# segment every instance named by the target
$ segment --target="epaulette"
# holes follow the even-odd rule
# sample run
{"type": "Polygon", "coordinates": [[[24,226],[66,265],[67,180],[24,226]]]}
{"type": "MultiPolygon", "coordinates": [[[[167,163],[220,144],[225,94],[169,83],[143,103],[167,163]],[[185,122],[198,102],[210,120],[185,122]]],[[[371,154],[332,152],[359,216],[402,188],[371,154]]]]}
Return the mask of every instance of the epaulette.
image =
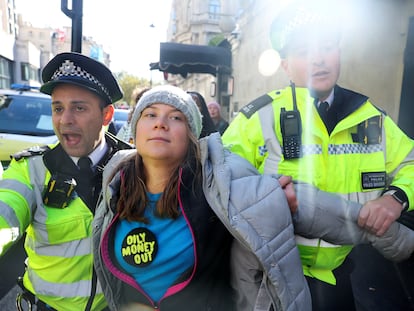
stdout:
{"type": "Polygon", "coordinates": [[[272,97],[267,94],[266,94],[257,98],[246,105],[240,109],[240,112],[244,114],[248,119],[256,112],[260,109],[273,101],[272,97]]]}
{"type": "Polygon", "coordinates": [[[383,109],[375,105],[373,105],[379,112],[386,116],[387,116],[387,112],[383,109]]]}
{"type": "Polygon", "coordinates": [[[23,158],[28,158],[33,156],[42,155],[47,151],[50,150],[50,147],[46,145],[42,145],[44,146],[34,146],[27,149],[25,149],[10,156],[13,158],[17,161],[21,160],[23,158]]]}

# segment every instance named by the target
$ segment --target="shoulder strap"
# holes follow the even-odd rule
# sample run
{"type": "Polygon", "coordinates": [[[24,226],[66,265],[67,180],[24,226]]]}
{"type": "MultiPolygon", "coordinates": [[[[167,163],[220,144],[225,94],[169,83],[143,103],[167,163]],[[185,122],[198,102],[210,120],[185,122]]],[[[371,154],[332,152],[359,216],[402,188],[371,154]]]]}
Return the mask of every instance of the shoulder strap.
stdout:
{"type": "Polygon", "coordinates": [[[372,104],[373,106],[374,107],[382,114],[385,116],[387,116],[387,112],[383,109],[381,107],[375,106],[377,105],[372,104]]]}
{"type": "Polygon", "coordinates": [[[27,158],[39,155],[43,155],[46,151],[50,150],[50,147],[46,145],[42,145],[44,146],[34,146],[27,149],[25,149],[12,155],[13,158],[17,161],[18,161],[23,158],[27,158]]]}
{"type": "Polygon", "coordinates": [[[271,96],[267,94],[266,94],[257,98],[242,108],[241,107],[240,112],[244,114],[247,118],[249,118],[256,112],[260,109],[268,104],[270,104],[273,100],[271,96]]]}

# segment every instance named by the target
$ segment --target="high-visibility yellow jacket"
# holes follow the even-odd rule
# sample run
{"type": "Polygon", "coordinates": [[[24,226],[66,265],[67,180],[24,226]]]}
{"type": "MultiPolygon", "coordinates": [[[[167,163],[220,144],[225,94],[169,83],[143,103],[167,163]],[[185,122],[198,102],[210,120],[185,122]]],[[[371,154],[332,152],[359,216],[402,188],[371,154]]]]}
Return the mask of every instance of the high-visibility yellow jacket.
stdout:
{"type": "MultiPolygon", "coordinates": [[[[296,88],[297,107],[300,112],[302,129],[301,142],[301,157],[297,159],[284,159],[282,147],[283,142],[280,124],[280,114],[282,106],[288,111],[293,109],[293,99],[291,87],[271,92],[261,97],[244,107],[232,122],[223,136],[223,140],[229,149],[247,159],[262,173],[275,173],[292,176],[294,180],[298,180],[313,184],[322,190],[338,194],[346,199],[364,203],[381,195],[382,191],[391,185],[396,186],[403,190],[407,196],[411,207],[414,203],[414,142],[401,131],[391,118],[371,104],[365,96],[336,86],[334,92],[337,118],[335,127],[329,134],[314,105],[314,101],[306,88],[296,88]],[[379,142],[366,144],[357,129],[371,118],[377,118],[380,130],[375,133],[379,142]]],[[[310,240],[298,236],[297,241],[305,274],[335,285],[335,279],[331,271],[340,266],[353,247],[333,245],[319,239],[310,240]]]]}
{"type": "MultiPolygon", "coordinates": [[[[27,255],[27,267],[24,276],[24,284],[26,288],[44,302],[57,310],[85,310],[89,299],[93,300],[90,310],[103,310],[107,304],[100,286],[97,282],[93,268],[92,233],[93,207],[88,207],[80,197],[75,195],[66,208],[51,207],[43,203],[42,194],[51,177],[50,170],[44,165],[46,156],[49,160],[48,168],[53,167],[52,171],[70,176],[71,169],[76,167],[72,161],[58,144],[44,154],[34,155],[27,154],[17,161],[13,159],[0,182],[0,255],[4,253],[13,242],[20,238],[26,231],[25,248],[27,255]]],[[[107,140],[109,147],[108,158],[118,150],[125,147],[120,145],[114,140],[107,140]]],[[[102,171],[95,173],[97,193],[100,191],[102,171]]]]}

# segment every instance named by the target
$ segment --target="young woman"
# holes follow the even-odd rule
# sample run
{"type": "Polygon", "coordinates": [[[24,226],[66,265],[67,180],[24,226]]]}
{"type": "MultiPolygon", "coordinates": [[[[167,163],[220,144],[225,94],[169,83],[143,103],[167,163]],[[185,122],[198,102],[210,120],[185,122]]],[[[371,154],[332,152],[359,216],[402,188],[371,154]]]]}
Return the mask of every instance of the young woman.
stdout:
{"type": "Polygon", "coordinates": [[[131,121],[132,133],[138,133],[135,140],[136,150],[121,154],[111,165],[117,167],[106,181],[104,177],[104,198],[110,197],[110,201],[103,201],[99,207],[94,229],[98,236],[100,253],[96,255],[97,261],[97,273],[111,309],[116,310],[127,308],[171,310],[232,310],[234,305],[229,280],[229,257],[231,236],[209,206],[203,194],[200,155],[198,140],[202,126],[202,118],[199,110],[189,94],[178,88],[170,86],[161,86],[146,92],[138,103],[131,121]]]}

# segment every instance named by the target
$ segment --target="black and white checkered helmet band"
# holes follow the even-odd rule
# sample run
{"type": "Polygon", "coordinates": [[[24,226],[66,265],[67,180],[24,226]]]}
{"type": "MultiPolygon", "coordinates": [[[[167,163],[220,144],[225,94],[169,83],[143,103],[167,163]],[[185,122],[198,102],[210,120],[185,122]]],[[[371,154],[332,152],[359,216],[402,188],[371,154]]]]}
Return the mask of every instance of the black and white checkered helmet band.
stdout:
{"type": "Polygon", "coordinates": [[[80,67],[75,65],[74,63],[68,60],[65,60],[62,64],[54,73],[51,78],[51,81],[55,81],[60,79],[59,78],[63,76],[78,77],[82,79],[86,79],[87,80],[98,86],[102,92],[110,98],[111,97],[108,90],[97,78],[80,67]]]}

